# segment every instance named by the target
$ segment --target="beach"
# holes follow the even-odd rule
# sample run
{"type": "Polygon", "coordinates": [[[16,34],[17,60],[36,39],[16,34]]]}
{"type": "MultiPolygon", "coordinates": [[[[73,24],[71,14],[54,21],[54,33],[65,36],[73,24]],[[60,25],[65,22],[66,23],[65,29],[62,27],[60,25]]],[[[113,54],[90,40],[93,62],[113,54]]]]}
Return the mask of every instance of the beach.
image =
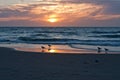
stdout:
{"type": "Polygon", "coordinates": [[[0,50],[0,80],[119,80],[120,78],[120,54],[73,54],[75,53],[71,54],[63,53],[65,54],[55,53],[51,53],[33,52],[29,52],[19,51],[9,48],[5,48],[1,47],[0,50]]]}
{"type": "Polygon", "coordinates": [[[120,80],[120,0],[6,0],[0,0],[0,80],[120,80]]]}

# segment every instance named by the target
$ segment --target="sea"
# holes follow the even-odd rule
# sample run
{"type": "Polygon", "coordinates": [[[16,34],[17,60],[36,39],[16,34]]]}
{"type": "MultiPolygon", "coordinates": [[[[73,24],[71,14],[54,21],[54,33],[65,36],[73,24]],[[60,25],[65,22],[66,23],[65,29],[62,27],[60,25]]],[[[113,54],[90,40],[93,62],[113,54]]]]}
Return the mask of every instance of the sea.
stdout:
{"type": "Polygon", "coordinates": [[[68,45],[70,47],[78,49],[86,49],[97,50],[97,47],[106,48],[110,50],[111,51],[116,52],[120,52],[120,27],[0,27],[0,46],[9,45],[15,44],[16,45],[24,44],[29,45],[49,44],[56,45],[68,45]]]}

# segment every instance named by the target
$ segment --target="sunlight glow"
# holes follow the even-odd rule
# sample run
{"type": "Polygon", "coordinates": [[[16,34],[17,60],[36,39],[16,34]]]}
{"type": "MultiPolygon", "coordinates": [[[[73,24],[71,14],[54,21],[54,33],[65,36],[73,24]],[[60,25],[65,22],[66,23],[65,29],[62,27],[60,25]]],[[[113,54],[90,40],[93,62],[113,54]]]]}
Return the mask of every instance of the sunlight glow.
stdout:
{"type": "Polygon", "coordinates": [[[53,14],[52,16],[51,14],[48,18],[48,22],[54,23],[58,21],[57,16],[58,15],[53,14]]]}
{"type": "Polygon", "coordinates": [[[47,20],[50,22],[53,23],[59,21],[55,18],[51,18],[47,20]]]}
{"type": "Polygon", "coordinates": [[[54,53],[56,51],[52,49],[53,50],[48,51],[51,53],[54,53]]]}

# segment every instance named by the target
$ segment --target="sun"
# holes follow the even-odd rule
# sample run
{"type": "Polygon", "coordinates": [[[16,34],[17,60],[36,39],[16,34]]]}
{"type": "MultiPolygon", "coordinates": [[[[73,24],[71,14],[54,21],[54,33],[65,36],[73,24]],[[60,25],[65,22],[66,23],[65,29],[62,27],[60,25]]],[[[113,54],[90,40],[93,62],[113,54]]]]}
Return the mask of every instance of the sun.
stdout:
{"type": "Polygon", "coordinates": [[[54,18],[50,18],[49,17],[48,22],[54,23],[58,21],[58,19],[54,18]]]}
{"type": "Polygon", "coordinates": [[[48,51],[51,53],[55,53],[56,51],[52,49],[53,50],[48,51]]]}
{"type": "Polygon", "coordinates": [[[48,16],[47,21],[51,23],[54,23],[59,21],[58,15],[54,14],[52,14],[48,16]]]}

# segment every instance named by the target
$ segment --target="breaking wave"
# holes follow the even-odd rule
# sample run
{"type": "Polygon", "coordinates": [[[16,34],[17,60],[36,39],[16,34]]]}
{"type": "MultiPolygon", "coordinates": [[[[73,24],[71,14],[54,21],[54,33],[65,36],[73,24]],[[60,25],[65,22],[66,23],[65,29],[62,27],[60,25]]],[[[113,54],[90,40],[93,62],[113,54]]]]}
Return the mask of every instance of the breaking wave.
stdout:
{"type": "Polygon", "coordinates": [[[103,35],[93,36],[89,36],[87,37],[91,37],[104,38],[120,38],[120,35],[116,34],[118,35],[114,34],[116,35],[112,34],[110,35],[103,35]]]}
{"type": "Polygon", "coordinates": [[[109,34],[120,33],[120,31],[93,31],[90,33],[101,34],[109,34]]]}
{"type": "Polygon", "coordinates": [[[88,45],[93,45],[106,46],[120,46],[120,40],[86,40],[72,39],[64,39],[66,38],[62,39],[53,38],[49,39],[44,39],[40,38],[42,39],[38,38],[24,37],[19,37],[19,41],[20,40],[26,43],[34,43],[38,44],[36,43],[41,44],[39,43],[44,44],[50,44],[48,43],[55,44],[75,44],[88,45]]]}
{"type": "Polygon", "coordinates": [[[38,38],[25,37],[19,37],[18,39],[27,43],[30,43],[28,42],[33,43],[47,43],[45,44],[49,43],[53,43],[57,44],[55,43],[60,44],[64,44],[75,43],[79,43],[79,40],[75,39],[64,39],[66,38],[62,39],[53,38],[49,39],[43,39],[41,38],[42,39],[38,38]]]}

